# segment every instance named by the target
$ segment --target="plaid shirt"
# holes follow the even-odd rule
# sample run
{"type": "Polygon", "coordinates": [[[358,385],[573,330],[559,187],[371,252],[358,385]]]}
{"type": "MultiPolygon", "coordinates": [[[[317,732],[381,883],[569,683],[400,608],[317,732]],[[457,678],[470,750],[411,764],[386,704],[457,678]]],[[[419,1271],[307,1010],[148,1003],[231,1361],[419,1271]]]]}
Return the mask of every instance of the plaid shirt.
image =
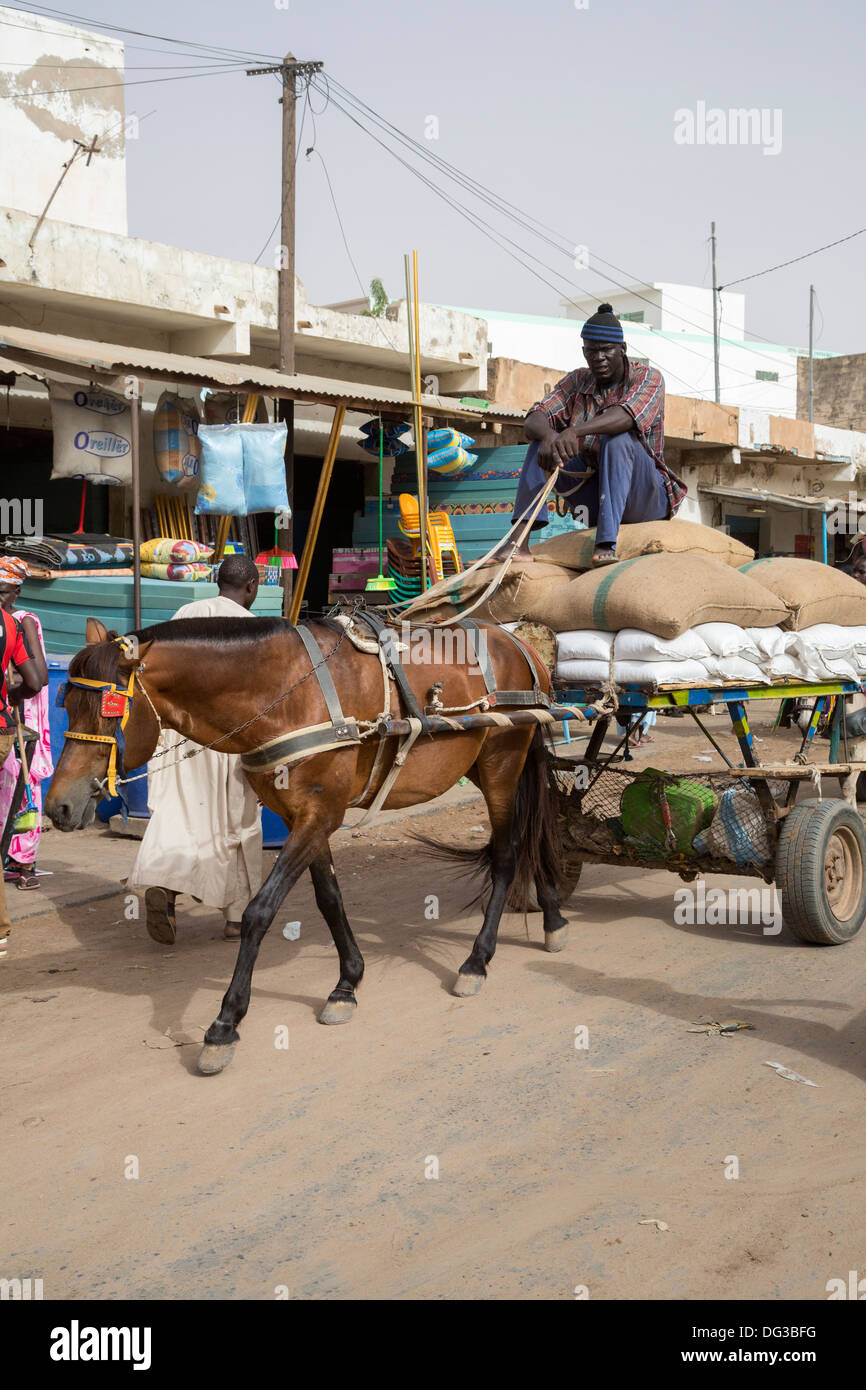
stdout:
{"type": "MultiPolygon", "coordinates": [[[[664,464],[664,382],[660,372],[649,366],[638,364],[632,365],[626,356],[624,379],[606,390],[599,386],[589,368],[577,368],[558,382],[551,393],[533,406],[531,410],[543,412],[554,429],[560,433],[572,425],[587,422],[605,410],[620,405],[632,415],[635,429],[643,445],[653,458],[664,482],[669,504],[669,515],[673,516],[687,493],[687,486],[664,464]]],[[[584,436],[581,445],[581,457],[597,460],[600,435],[584,436]]]]}

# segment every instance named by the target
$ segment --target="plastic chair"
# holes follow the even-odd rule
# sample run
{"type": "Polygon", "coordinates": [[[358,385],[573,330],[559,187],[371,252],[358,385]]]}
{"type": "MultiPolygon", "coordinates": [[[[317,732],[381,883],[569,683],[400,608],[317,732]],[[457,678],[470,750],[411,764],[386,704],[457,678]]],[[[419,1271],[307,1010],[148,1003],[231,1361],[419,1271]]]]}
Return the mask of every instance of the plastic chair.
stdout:
{"type": "MultiPolygon", "coordinates": [[[[446,573],[445,556],[450,557],[452,573],[462,572],[462,565],[450,521],[446,513],[438,511],[427,514],[427,540],[429,554],[438,577],[444,577],[446,573]]],[[[418,499],[411,494],[401,493],[398,498],[400,511],[399,529],[413,544],[413,557],[420,551],[420,528],[418,499]]]]}

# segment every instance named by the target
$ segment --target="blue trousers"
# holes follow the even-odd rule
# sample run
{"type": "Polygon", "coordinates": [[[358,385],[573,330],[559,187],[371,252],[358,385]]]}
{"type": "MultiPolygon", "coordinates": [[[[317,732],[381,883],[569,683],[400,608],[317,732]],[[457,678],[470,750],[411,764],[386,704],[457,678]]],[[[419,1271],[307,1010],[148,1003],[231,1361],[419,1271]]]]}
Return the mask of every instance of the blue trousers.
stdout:
{"type": "MultiPolygon", "coordinates": [[[[662,519],[668,517],[668,499],[662,476],[651,456],[633,432],[600,437],[596,472],[568,500],[569,508],[585,507],[588,512],[588,525],[597,527],[597,544],[615,544],[620,525],[662,519]]],[[[537,462],[539,443],[535,441],[529,445],[518,483],[513,520],[527,516],[548,478],[537,462]]],[[[560,474],[555,485],[555,492],[567,495],[580,481],[560,474]]],[[[548,522],[545,506],[533,524],[533,530],[546,526],[548,522]]],[[[582,472],[587,466],[578,458],[565,466],[582,472]]]]}

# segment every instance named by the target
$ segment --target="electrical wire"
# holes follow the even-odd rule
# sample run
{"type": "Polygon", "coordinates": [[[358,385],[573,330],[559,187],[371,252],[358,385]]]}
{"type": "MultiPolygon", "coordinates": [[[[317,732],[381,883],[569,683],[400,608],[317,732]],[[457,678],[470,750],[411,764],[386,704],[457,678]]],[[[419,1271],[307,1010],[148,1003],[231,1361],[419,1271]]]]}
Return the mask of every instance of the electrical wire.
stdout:
{"type": "Polygon", "coordinates": [[[866,226],[850,234],[819,247],[809,252],[755,273],[727,282],[726,286],[719,286],[720,289],[744,283],[755,278],[760,278],[775,271],[800,262],[824,251],[847,242],[866,233],[866,226]]]}
{"type": "MultiPolygon", "coordinates": [[[[347,101],[354,105],[356,112],[361,108],[380,129],[385,129],[404,145],[412,150],[480,199],[502,215],[509,217],[525,229],[561,253],[573,257],[574,248],[569,238],[518,207],[470,177],[400,130],[361,99],[352,93],[335,79],[331,78],[330,83],[347,101]],[[562,243],[567,243],[568,250],[562,243]]],[[[656,302],[629,285],[589,266],[590,272],[630,293],[635,297],[656,308],[656,302]]],[[[531,257],[567,284],[577,287],[585,296],[594,297],[600,292],[591,292],[538,259],[531,257]]],[[[629,272],[604,259],[593,252],[593,260],[609,266],[627,276],[629,272]]],[[[705,326],[680,315],[681,321],[699,330],[702,336],[707,336],[705,326]]],[[[748,376],[749,372],[741,368],[731,368],[740,375],[748,376]]],[[[668,298],[671,303],[686,303],[669,294],[668,298]]],[[[575,301],[566,295],[566,301],[579,308],[575,301]]],[[[326,96],[337,105],[332,93],[325,92],[326,96]]],[[[693,354],[703,361],[703,354],[692,350],[693,354]]],[[[752,348],[756,357],[765,355],[752,348]]],[[[527,256],[533,254],[522,248],[527,256]]],[[[774,340],[763,339],[769,343],[774,340]]],[[[392,152],[388,146],[382,146],[392,152]]]]}
{"type": "Polygon", "coordinates": [[[49,89],[38,91],[25,91],[18,94],[22,97],[31,98],[111,90],[142,85],[189,80],[206,76],[227,75],[236,75],[243,72],[246,65],[242,64],[238,67],[221,67],[217,69],[200,72],[192,72],[169,77],[145,79],[137,79],[131,82],[102,83],[78,87],[49,89]]]}
{"type": "MultiPolygon", "coordinates": [[[[342,218],[339,211],[331,180],[324,157],[318,149],[312,148],[307,151],[307,158],[312,154],[316,154],[322,165],[346,252],[362,294],[369,301],[369,292],[365,287],[350,249],[342,218]]],[[[395,353],[399,351],[397,345],[386,331],[379,316],[370,314],[389,346],[395,353]]]]}
{"type": "Polygon", "coordinates": [[[254,51],[232,49],[141,31],[100,19],[94,19],[51,7],[32,4],[25,9],[17,6],[7,7],[20,13],[31,15],[35,13],[62,21],[66,20],[76,24],[91,25],[114,32],[152,39],[164,43],[186,48],[189,52],[195,50],[239,58],[243,55],[250,59],[263,60],[270,62],[280,62],[279,57],[254,51]]]}
{"type": "MultiPolygon", "coordinates": [[[[562,294],[562,289],[537,271],[514,251],[521,252],[563,282],[578,289],[586,296],[591,296],[591,292],[581,285],[550,266],[504,233],[493,228],[490,223],[470,212],[460,203],[451,198],[441,187],[404,159],[372,131],[368,129],[356,115],[346,109],[331,91],[329,103],[340,111],[410,172],[504,251],[527,271],[558,294],[562,294]],[[507,247],[500,238],[507,242],[507,247]]],[[[697,358],[703,365],[706,361],[705,355],[681,342],[678,348],[697,358]]],[[[745,378],[751,378],[751,372],[747,369],[732,366],[727,369],[745,378]]],[[[697,395],[702,395],[701,391],[681,377],[682,381],[697,395]]],[[[581,307],[577,301],[565,294],[566,300],[576,308],[581,307]]],[[[707,336],[703,325],[695,325],[700,327],[703,336],[707,336]]],[[[752,349],[753,354],[759,357],[764,356],[752,349]]],[[[768,359],[775,365],[777,359],[768,359]]],[[[340,85],[332,81],[334,87],[340,85]]]]}

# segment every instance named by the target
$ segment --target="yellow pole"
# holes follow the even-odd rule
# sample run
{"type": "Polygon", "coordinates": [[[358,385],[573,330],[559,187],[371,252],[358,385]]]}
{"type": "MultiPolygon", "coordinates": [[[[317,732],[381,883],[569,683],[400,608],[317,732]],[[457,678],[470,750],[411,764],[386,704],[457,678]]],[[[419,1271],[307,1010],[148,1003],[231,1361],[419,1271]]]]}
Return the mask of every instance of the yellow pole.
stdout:
{"type": "Polygon", "coordinates": [[[410,354],[410,369],[414,407],[413,411],[419,510],[419,555],[422,592],[427,588],[427,531],[426,460],[424,454],[420,377],[419,317],[417,289],[417,252],[413,252],[410,270],[410,256],[404,256],[407,299],[407,324],[410,354]]]}
{"type": "Polygon", "coordinates": [[[336,405],[330,435],[306,538],[288,615],[290,623],[297,624],[320,527],[346,409],[345,405],[336,405]]]}

